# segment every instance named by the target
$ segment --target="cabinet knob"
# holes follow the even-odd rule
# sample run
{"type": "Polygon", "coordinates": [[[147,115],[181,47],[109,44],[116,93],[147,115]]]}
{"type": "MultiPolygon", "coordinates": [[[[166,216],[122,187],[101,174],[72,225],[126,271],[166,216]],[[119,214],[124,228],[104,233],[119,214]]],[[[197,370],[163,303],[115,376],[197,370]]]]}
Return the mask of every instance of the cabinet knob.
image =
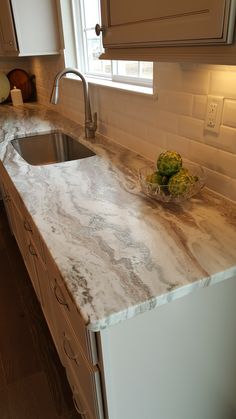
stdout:
{"type": "Polygon", "coordinates": [[[75,361],[78,365],[79,363],[77,359],[78,357],[79,356],[74,354],[70,344],[69,340],[66,336],[64,332],[63,347],[63,349],[66,355],[69,359],[75,361]]]}
{"type": "Polygon", "coordinates": [[[69,307],[66,301],[64,300],[62,295],[61,294],[60,289],[57,285],[56,283],[52,284],[51,283],[52,289],[53,291],[56,299],[59,304],[65,306],[68,310],[69,311],[70,311],[69,307]],[[59,297],[58,293],[58,289],[59,289],[60,295],[59,297]]]}
{"type": "Polygon", "coordinates": [[[9,44],[11,46],[13,46],[13,41],[10,41],[9,44]]]}
{"type": "Polygon", "coordinates": [[[100,36],[101,32],[104,32],[104,27],[100,26],[100,24],[96,24],[95,28],[95,32],[97,36],[100,36]]]}
{"type": "Polygon", "coordinates": [[[29,251],[32,256],[37,256],[37,254],[35,250],[34,249],[33,245],[30,243],[28,246],[29,251]]]}
{"type": "Polygon", "coordinates": [[[73,400],[75,408],[80,415],[81,415],[83,419],[86,419],[87,417],[86,412],[87,414],[86,410],[84,410],[78,406],[78,401],[77,403],[76,395],[78,398],[78,393],[76,392],[77,393],[73,393],[73,400]]]}
{"type": "Polygon", "coordinates": [[[26,220],[24,220],[24,227],[26,231],[32,232],[32,229],[28,221],[26,220]]]}

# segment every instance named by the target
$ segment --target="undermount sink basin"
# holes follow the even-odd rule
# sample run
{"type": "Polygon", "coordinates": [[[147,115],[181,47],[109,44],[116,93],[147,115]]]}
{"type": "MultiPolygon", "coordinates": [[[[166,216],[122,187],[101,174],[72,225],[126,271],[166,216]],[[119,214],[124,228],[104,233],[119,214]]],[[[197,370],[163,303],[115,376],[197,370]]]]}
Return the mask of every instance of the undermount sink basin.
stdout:
{"type": "Polygon", "coordinates": [[[54,131],[52,132],[32,135],[14,139],[11,142],[15,149],[25,161],[32,165],[45,165],[80,159],[88,158],[95,155],[95,153],[85,146],[66,134],[59,131],[54,131]]]}

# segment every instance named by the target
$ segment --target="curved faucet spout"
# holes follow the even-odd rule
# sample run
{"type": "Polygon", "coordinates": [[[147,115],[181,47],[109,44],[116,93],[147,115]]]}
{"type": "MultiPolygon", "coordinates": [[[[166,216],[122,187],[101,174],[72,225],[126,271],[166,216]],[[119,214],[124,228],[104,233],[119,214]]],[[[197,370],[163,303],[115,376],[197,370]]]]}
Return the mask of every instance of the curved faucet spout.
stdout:
{"type": "Polygon", "coordinates": [[[71,73],[77,75],[82,81],[84,98],[85,116],[85,137],[88,138],[94,138],[96,129],[97,129],[97,113],[94,113],[94,117],[92,117],[89,95],[89,93],[88,84],[85,78],[77,69],[71,68],[65,68],[65,69],[58,73],[55,78],[54,83],[53,89],[51,95],[50,101],[53,105],[58,103],[59,95],[59,85],[61,78],[65,76],[66,74],[71,73]]]}

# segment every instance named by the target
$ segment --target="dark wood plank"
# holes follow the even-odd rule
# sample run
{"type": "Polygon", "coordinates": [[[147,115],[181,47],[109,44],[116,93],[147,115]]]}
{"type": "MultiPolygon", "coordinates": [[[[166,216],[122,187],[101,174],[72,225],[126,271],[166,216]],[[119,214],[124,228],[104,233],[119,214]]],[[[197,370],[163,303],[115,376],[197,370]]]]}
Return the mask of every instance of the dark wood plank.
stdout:
{"type": "Polygon", "coordinates": [[[10,409],[13,419],[58,419],[58,416],[54,404],[53,406],[47,379],[43,371],[25,378],[10,385],[9,384],[8,391],[10,405],[10,409]]]}
{"type": "Polygon", "coordinates": [[[6,383],[4,371],[2,366],[2,362],[0,358],[0,418],[3,419],[13,419],[9,408],[10,405],[8,391],[6,383]]]}
{"type": "Polygon", "coordinates": [[[1,296],[0,313],[0,353],[3,364],[4,371],[7,383],[10,383],[16,381],[21,378],[33,374],[41,369],[40,363],[34,349],[34,345],[31,333],[28,327],[28,322],[24,308],[21,302],[19,293],[15,283],[14,273],[12,272],[9,260],[5,251],[1,251],[0,256],[0,292],[1,296]],[[30,355],[29,357],[28,351],[30,351],[30,355]]]}

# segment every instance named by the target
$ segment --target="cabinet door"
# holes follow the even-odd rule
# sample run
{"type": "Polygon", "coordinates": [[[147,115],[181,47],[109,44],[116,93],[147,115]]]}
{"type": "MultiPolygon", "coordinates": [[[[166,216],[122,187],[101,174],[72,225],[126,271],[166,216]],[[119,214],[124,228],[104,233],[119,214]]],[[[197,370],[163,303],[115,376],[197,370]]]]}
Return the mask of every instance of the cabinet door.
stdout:
{"type": "Polygon", "coordinates": [[[194,0],[190,2],[187,0],[172,0],[163,2],[159,0],[149,0],[136,2],[136,0],[101,0],[101,4],[103,33],[103,41],[104,47],[150,46],[167,45],[190,44],[201,44],[232,43],[235,11],[235,1],[225,0],[194,0]]]}
{"type": "Polygon", "coordinates": [[[16,225],[15,218],[14,209],[11,197],[9,192],[6,186],[2,182],[1,184],[1,189],[4,205],[7,215],[9,226],[12,234],[16,235],[16,225]]]}
{"type": "Polygon", "coordinates": [[[37,296],[41,305],[41,295],[39,283],[38,279],[37,266],[39,256],[37,249],[30,236],[27,230],[27,226],[25,223],[25,218],[24,216],[13,203],[16,223],[16,232],[15,236],[17,243],[22,255],[23,259],[31,280],[33,286],[37,296]]]}
{"type": "Polygon", "coordinates": [[[9,222],[10,227],[14,235],[23,258],[25,264],[32,282],[34,288],[39,301],[41,304],[41,295],[38,277],[38,271],[42,272],[41,265],[38,264],[41,263],[39,254],[36,249],[36,247],[32,241],[27,230],[28,226],[25,222],[25,217],[17,207],[14,202],[14,198],[11,193],[9,193],[7,186],[2,184],[1,189],[2,189],[4,204],[7,214],[9,222]]]}
{"type": "Polygon", "coordinates": [[[74,317],[72,303],[67,292],[60,279],[58,274],[55,269],[47,258],[47,264],[51,296],[49,296],[54,324],[56,341],[54,339],[61,362],[66,369],[69,381],[73,392],[73,396],[76,408],[84,419],[104,419],[101,391],[101,387],[99,373],[97,366],[93,365],[92,360],[85,344],[85,325],[82,331],[78,312],[76,316],[77,322],[74,317]],[[70,371],[73,371],[74,380],[70,381],[70,371]]]}
{"type": "Polygon", "coordinates": [[[83,320],[82,319],[63,282],[63,280],[51,256],[46,252],[46,263],[48,271],[50,287],[51,291],[51,303],[53,304],[55,313],[59,313],[59,318],[62,313],[67,318],[78,338],[79,342],[84,354],[90,364],[96,365],[97,361],[96,345],[95,341],[95,337],[94,333],[88,331],[83,320]]]}
{"type": "Polygon", "coordinates": [[[54,309],[57,331],[59,349],[59,353],[62,363],[66,369],[69,381],[71,385],[69,377],[73,371],[74,380],[71,387],[73,392],[75,405],[78,411],[84,419],[104,419],[103,411],[100,380],[98,368],[90,364],[85,357],[82,351],[76,335],[75,335],[70,323],[68,321],[60,307],[64,305],[63,295],[56,294],[57,303],[60,300],[59,307],[55,303],[54,309]]]}
{"type": "Polygon", "coordinates": [[[2,50],[6,52],[18,51],[17,41],[16,39],[14,23],[11,7],[10,0],[0,0],[0,33],[2,50]]]}
{"type": "Polygon", "coordinates": [[[57,0],[11,0],[19,48],[20,55],[26,56],[29,55],[37,55],[58,54],[61,47],[60,42],[60,32],[57,5],[57,0]]]}
{"type": "Polygon", "coordinates": [[[60,351],[60,348],[58,336],[56,322],[56,315],[54,307],[54,296],[51,289],[50,284],[50,275],[48,271],[48,267],[44,265],[40,259],[39,260],[37,266],[37,272],[39,280],[41,294],[42,300],[42,307],[44,314],[46,320],[52,337],[58,353],[62,361],[62,355],[60,351]]]}

